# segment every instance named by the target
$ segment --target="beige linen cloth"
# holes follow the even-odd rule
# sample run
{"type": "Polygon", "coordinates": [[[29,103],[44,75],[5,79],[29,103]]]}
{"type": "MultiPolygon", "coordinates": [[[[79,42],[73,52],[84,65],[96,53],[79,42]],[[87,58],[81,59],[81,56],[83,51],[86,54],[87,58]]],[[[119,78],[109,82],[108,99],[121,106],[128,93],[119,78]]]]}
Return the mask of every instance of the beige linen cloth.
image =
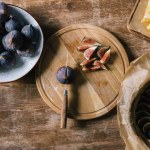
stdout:
{"type": "Polygon", "coordinates": [[[150,52],[148,53],[147,53],[135,60],[136,61],[131,62],[130,66],[127,71],[123,81],[122,83],[121,92],[121,97],[119,102],[118,103],[118,121],[120,129],[120,133],[122,137],[125,142],[126,146],[126,150],[150,150],[150,149],[141,137],[137,135],[133,127],[132,126],[131,110],[132,104],[135,99],[137,95],[145,85],[146,83],[150,82],[150,52]]]}

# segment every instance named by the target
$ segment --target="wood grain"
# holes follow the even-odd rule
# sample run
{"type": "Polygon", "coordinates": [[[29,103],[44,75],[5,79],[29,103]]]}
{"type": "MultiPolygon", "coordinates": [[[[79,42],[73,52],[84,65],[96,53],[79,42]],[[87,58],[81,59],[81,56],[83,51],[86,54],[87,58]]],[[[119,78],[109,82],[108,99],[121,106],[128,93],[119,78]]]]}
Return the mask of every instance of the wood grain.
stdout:
{"type": "MultiPolygon", "coordinates": [[[[117,124],[116,109],[110,112],[109,114],[94,120],[88,121],[76,121],[68,119],[68,128],[64,130],[60,130],[60,115],[58,115],[47,106],[42,100],[38,92],[35,84],[34,69],[25,77],[15,82],[3,84],[0,85],[0,150],[65,150],[67,149],[72,150],[113,150],[111,149],[119,150],[123,150],[125,146],[120,136],[118,126],[117,124]]],[[[109,31],[119,39],[124,46],[129,56],[130,61],[148,51],[149,51],[150,43],[130,33],[127,29],[127,21],[132,10],[136,0],[63,0],[5,0],[3,1],[25,8],[39,23],[43,30],[46,42],[48,37],[60,29],[71,24],[84,23],[88,23],[99,26],[109,31]]]]}
{"type": "Polygon", "coordinates": [[[68,56],[68,66],[74,69],[75,73],[75,78],[72,84],[67,85],[69,96],[68,101],[68,109],[72,118],[77,119],[92,119],[103,115],[107,113],[116,106],[117,102],[119,98],[119,92],[122,80],[127,69],[129,65],[129,61],[124,49],[118,40],[111,34],[105,30],[96,26],[91,25],[87,24],[78,24],[69,26],[60,30],[50,37],[46,44],[45,49],[44,48],[45,53],[43,57],[40,62],[36,72],[37,76],[37,86],[40,93],[43,99],[46,103],[51,108],[58,113],[60,113],[62,104],[63,98],[64,85],[59,83],[56,79],[56,73],[59,68],[66,65],[67,54],[68,56]],[[85,59],[82,52],[77,51],[77,47],[83,44],[82,39],[85,37],[91,38],[105,46],[111,46],[111,55],[110,59],[106,65],[109,70],[102,70],[91,72],[83,72],[79,64],[85,59]]]}

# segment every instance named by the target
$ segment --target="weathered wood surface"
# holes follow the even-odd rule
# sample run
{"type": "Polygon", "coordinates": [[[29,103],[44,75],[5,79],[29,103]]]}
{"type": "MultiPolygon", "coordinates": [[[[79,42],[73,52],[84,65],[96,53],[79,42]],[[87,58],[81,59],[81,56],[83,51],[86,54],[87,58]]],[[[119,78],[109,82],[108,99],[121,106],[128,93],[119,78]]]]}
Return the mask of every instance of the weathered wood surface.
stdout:
{"type": "MultiPolygon", "coordinates": [[[[26,150],[30,149],[35,150],[83,150],[123,150],[125,146],[120,136],[117,123],[116,108],[107,115],[98,119],[89,121],[77,122],[73,120],[68,120],[68,129],[60,129],[60,116],[51,110],[42,100],[35,85],[34,70],[26,76],[18,81],[0,85],[0,150],[26,150]]],[[[136,0],[64,0],[8,0],[4,1],[24,8],[34,16],[42,27],[45,37],[45,41],[54,32],[65,26],[77,23],[90,23],[102,27],[115,35],[122,43],[126,49],[130,59],[130,61],[147,51],[149,51],[150,43],[131,34],[127,30],[126,24],[136,0]]]]}

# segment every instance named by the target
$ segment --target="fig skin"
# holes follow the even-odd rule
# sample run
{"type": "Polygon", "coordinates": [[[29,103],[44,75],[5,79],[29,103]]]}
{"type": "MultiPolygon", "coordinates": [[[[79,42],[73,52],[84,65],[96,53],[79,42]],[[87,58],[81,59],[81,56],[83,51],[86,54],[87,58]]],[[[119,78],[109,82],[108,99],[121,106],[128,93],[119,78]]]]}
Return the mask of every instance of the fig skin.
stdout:
{"type": "Polygon", "coordinates": [[[10,20],[8,20],[5,24],[5,28],[7,32],[12,32],[10,31],[16,30],[20,31],[22,27],[19,21],[18,21],[12,17],[11,16],[10,20]]]}
{"type": "Polygon", "coordinates": [[[9,17],[8,12],[8,8],[7,4],[6,4],[2,2],[0,2],[0,22],[5,22],[9,17]]]}
{"type": "Polygon", "coordinates": [[[59,82],[63,84],[69,84],[73,81],[74,77],[74,71],[71,67],[67,66],[68,67],[64,66],[60,68],[59,68],[56,74],[56,77],[59,82]]]}
{"type": "Polygon", "coordinates": [[[32,57],[35,51],[35,45],[31,43],[27,43],[27,41],[18,51],[17,49],[17,54],[22,57],[32,57]]]}
{"type": "Polygon", "coordinates": [[[12,31],[5,36],[3,37],[2,42],[5,49],[9,51],[13,51],[17,50],[21,48],[24,42],[23,36],[22,35],[19,31],[15,30],[13,31],[12,31]]]}
{"type": "Polygon", "coordinates": [[[12,52],[6,51],[0,54],[0,66],[4,68],[9,69],[13,68],[16,62],[16,60],[15,56],[12,52]]]}
{"type": "Polygon", "coordinates": [[[21,32],[26,38],[27,39],[33,42],[36,42],[37,36],[37,32],[35,28],[31,25],[27,25],[23,27],[21,31],[21,32]]]}

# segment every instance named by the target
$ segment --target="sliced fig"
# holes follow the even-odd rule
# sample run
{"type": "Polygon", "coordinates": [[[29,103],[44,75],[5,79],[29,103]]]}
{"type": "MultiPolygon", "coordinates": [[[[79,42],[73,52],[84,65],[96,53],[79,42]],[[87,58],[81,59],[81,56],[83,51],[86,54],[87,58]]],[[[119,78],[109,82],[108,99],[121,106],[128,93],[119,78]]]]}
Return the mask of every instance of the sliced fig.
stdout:
{"type": "Polygon", "coordinates": [[[95,60],[93,64],[94,66],[101,65],[102,65],[100,61],[99,60],[95,60]]]}
{"type": "Polygon", "coordinates": [[[102,64],[98,64],[96,65],[93,66],[89,68],[92,70],[96,70],[100,69],[107,70],[107,68],[102,64]]]}
{"type": "Polygon", "coordinates": [[[101,68],[104,70],[108,70],[104,64],[103,63],[101,68]]]}
{"type": "Polygon", "coordinates": [[[101,46],[101,44],[94,40],[90,38],[84,37],[82,41],[83,41],[84,44],[95,45],[101,46]]]}
{"type": "Polygon", "coordinates": [[[90,70],[94,71],[97,70],[101,69],[102,66],[100,65],[96,65],[98,66],[94,66],[90,67],[90,70]]]}
{"type": "Polygon", "coordinates": [[[108,47],[100,47],[100,48],[97,52],[97,56],[101,59],[102,59],[104,55],[110,48],[110,46],[108,47]]]}
{"type": "Polygon", "coordinates": [[[84,51],[84,56],[87,60],[91,59],[92,55],[93,55],[95,50],[96,50],[98,46],[94,46],[90,48],[88,48],[88,49],[84,51]]]}
{"type": "Polygon", "coordinates": [[[104,64],[109,60],[110,56],[110,48],[104,55],[100,61],[103,65],[104,64]]]}
{"type": "Polygon", "coordinates": [[[89,60],[85,60],[79,65],[84,66],[89,65],[95,60],[97,59],[95,58],[93,58],[89,60]]]}
{"type": "Polygon", "coordinates": [[[93,46],[94,45],[84,45],[77,47],[77,50],[81,52],[83,52],[87,49],[93,46]]]}
{"type": "Polygon", "coordinates": [[[83,67],[82,70],[83,71],[85,72],[90,71],[90,68],[86,67],[83,67]]]}

